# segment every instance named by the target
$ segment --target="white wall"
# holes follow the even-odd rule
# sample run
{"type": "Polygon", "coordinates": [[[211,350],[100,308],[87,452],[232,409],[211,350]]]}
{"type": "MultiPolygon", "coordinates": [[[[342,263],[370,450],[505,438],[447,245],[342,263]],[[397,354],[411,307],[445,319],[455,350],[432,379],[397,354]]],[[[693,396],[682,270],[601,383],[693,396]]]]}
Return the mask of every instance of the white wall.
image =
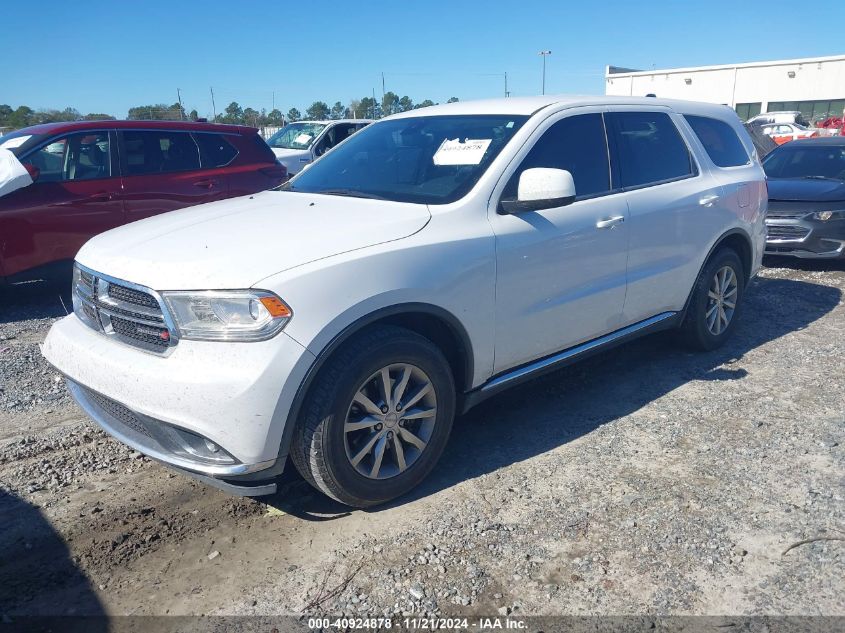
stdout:
{"type": "Polygon", "coordinates": [[[798,60],[729,66],[660,70],[630,73],[606,74],[606,95],[641,96],[652,93],[659,97],[684,99],[727,104],[733,107],[738,103],[762,102],[764,112],[769,101],[795,101],[845,98],[845,56],[815,60],[798,60]],[[794,79],[789,77],[790,70],[795,73],[794,79]]]}

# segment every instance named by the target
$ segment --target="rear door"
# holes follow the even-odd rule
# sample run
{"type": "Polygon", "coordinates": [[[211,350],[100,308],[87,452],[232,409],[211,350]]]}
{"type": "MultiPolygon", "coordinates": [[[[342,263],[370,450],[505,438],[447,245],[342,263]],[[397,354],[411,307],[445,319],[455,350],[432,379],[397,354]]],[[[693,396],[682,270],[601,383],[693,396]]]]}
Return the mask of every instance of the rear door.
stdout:
{"type": "Polygon", "coordinates": [[[624,190],[630,213],[627,290],[622,319],[622,326],[633,324],[658,314],[682,309],[699,268],[701,246],[709,233],[708,217],[700,211],[719,201],[722,191],[709,172],[702,172],[677,124],[681,119],[667,110],[618,106],[606,115],[615,186],[624,190]]]}
{"type": "Polygon", "coordinates": [[[0,199],[0,250],[6,275],[11,276],[26,270],[64,260],[72,260],[81,246],[94,235],[123,224],[125,220],[121,199],[114,134],[106,130],[73,133],[52,138],[20,158],[21,162],[39,172],[35,182],[0,199]]]}
{"type": "Polygon", "coordinates": [[[228,185],[223,174],[214,170],[204,170],[201,165],[200,148],[190,132],[178,130],[122,130],[119,134],[121,141],[121,163],[124,205],[127,221],[134,221],[169,211],[216,200],[227,197],[228,185]]]}

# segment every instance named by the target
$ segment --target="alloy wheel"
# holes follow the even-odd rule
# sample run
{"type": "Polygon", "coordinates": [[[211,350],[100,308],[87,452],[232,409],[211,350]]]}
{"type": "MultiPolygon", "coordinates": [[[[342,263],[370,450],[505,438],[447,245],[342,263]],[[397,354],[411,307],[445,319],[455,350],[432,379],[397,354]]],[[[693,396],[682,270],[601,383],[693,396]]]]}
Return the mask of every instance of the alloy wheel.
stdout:
{"type": "Polygon", "coordinates": [[[370,376],[356,391],[344,421],[344,441],[347,458],[359,474],[371,479],[386,479],[399,475],[413,465],[425,450],[433,432],[436,421],[437,401],[434,386],[426,373],[414,365],[399,363],[386,366],[370,376]]]}
{"type": "Polygon", "coordinates": [[[738,281],[734,269],[730,266],[724,266],[715,273],[708,291],[708,300],[705,315],[707,327],[711,334],[718,336],[727,329],[735,312],[738,293],[738,281]]]}

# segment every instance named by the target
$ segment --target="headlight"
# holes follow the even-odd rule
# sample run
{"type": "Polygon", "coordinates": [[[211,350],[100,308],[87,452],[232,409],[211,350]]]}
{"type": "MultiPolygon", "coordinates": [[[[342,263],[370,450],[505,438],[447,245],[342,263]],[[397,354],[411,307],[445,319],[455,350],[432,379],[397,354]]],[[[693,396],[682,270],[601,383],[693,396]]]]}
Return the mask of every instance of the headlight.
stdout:
{"type": "Polygon", "coordinates": [[[292,311],[280,298],[270,292],[249,290],[230,291],[184,291],[163,292],[162,295],[170,311],[181,338],[194,340],[217,341],[257,341],[269,339],[283,329],[292,316],[292,311]]]}
{"type": "Polygon", "coordinates": [[[811,217],[816,220],[824,221],[828,221],[834,219],[836,220],[841,219],[845,219],[845,210],[829,210],[825,211],[814,212],[811,217]]]}

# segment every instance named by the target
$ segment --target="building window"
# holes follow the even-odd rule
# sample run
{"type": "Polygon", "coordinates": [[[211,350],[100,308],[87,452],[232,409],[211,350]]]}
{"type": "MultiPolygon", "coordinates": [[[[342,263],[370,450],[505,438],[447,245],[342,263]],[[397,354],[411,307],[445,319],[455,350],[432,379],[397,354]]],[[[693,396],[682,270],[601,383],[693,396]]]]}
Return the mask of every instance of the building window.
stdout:
{"type": "Polygon", "coordinates": [[[735,110],[742,121],[745,121],[758,114],[760,115],[762,103],[757,101],[756,103],[744,103],[736,104],[735,110]]]}
{"type": "Polygon", "coordinates": [[[832,100],[801,101],[785,102],[769,102],[767,112],[786,111],[800,111],[804,119],[811,124],[816,124],[830,117],[842,117],[845,106],[845,99],[836,99],[832,100]]]}

